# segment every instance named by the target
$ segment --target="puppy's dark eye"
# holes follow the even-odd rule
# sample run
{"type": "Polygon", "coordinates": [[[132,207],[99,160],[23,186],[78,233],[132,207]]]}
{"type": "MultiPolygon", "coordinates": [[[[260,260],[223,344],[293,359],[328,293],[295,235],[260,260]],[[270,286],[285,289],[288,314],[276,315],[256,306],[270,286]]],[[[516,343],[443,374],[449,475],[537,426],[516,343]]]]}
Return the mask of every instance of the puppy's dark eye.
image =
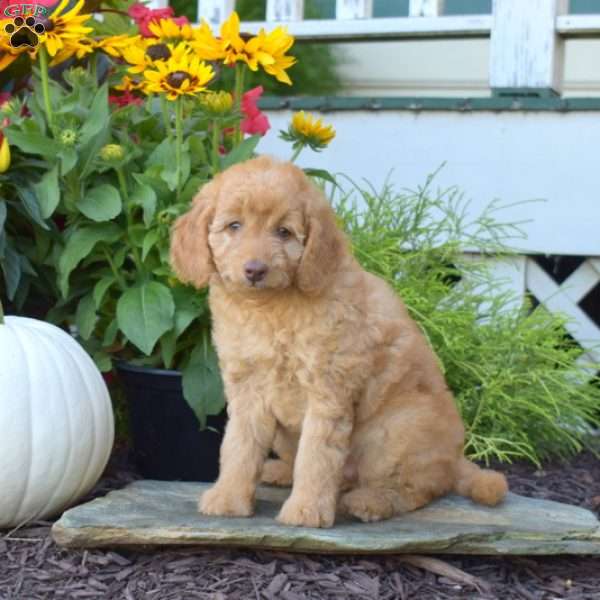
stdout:
{"type": "Polygon", "coordinates": [[[287,228],[283,227],[279,227],[276,232],[278,237],[283,240],[287,239],[290,237],[291,233],[287,228]]]}
{"type": "Polygon", "coordinates": [[[232,231],[236,231],[240,229],[241,227],[241,223],[237,221],[234,221],[227,226],[228,229],[232,231]]]}

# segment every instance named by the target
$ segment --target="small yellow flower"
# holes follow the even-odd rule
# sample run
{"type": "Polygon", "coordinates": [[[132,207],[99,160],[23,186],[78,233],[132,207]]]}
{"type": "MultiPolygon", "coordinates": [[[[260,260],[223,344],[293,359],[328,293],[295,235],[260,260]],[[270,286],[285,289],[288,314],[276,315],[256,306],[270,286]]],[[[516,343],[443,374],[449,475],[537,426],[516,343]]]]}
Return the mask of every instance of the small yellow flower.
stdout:
{"type": "Polygon", "coordinates": [[[148,27],[155,37],[157,38],[162,42],[174,42],[176,43],[185,40],[191,40],[193,37],[193,28],[188,24],[179,25],[171,19],[161,19],[158,22],[154,21],[149,23],[148,27]]]}
{"type": "Polygon", "coordinates": [[[214,78],[214,71],[212,67],[201,61],[199,57],[191,54],[187,45],[181,43],[174,49],[170,58],[165,61],[161,60],[154,63],[154,69],[148,69],[144,71],[144,92],[148,94],[155,93],[165,93],[168,100],[174,101],[181,95],[194,95],[205,90],[207,85],[214,78]]]}
{"type": "Polygon", "coordinates": [[[124,150],[122,146],[118,144],[106,144],[100,151],[100,155],[101,159],[108,162],[113,161],[121,161],[124,157],[124,150]]]}
{"type": "Polygon", "coordinates": [[[230,93],[223,91],[217,92],[209,92],[203,95],[201,99],[201,103],[205,110],[211,114],[217,116],[224,115],[231,111],[233,104],[233,97],[230,93]]]}
{"type": "Polygon", "coordinates": [[[71,10],[64,12],[69,4],[69,0],[62,0],[49,17],[44,23],[45,31],[40,40],[45,46],[50,56],[54,57],[61,51],[65,50],[62,54],[63,60],[77,53],[78,49],[82,53],[87,53],[83,47],[91,46],[91,40],[85,40],[86,36],[94,30],[83,24],[91,18],[92,14],[79,14],[84,5],[84,0],[79,0],[71,10]],[[67,47],[71,54],[65,58],[67,47]]]}
{"type": "Polygon", "coordinates": [[[292,141],[296,144],[308,145],[312,149],[316,151],[324,149],[332,141],[335,136],[335,131],[332,126],[323,124],[322,119],[318,119],[310,113],[299,111],[293,115],[291,124],[287,132],[282,132],[282,138],[288,141],[292,141]]]}
{"type": "Polygon", "coordinates": [[[7,137],[3,134],[0,133],[2,140],[0,144],[0,173],[4,173],[9,169],[11,162],[11,155],[9,143],[7,137]]]}
{"type": "Polygon", "coordinates": [[[132,36],[124,34],[119,35],[109,36],[95,41],[95,48],[102,51],[115,58],[122,58],[124,50],[132,46],[138,45],[141,39],[141,36],[132,36]]]}
{"type": "Polygon", "coordinates": [[[50,66],[55,66],[65,61],[74,56],[78,59],[80,59],[94,52],[94,41],[88,38],[83,38],[72,43],[70,41],[66,40],[63,46],[56,54],[50,63],[50,66]]]}
{"type": "Polygon", "coordinates": [[[257,36],[258,44],[261,50],[258,54],[258,61],[266,72],[271,75],[275,76],[278,81],[291,85],[292,82],[286,72],[286,70],[296,63],[295,57],[284,55],[294,43],[294,38],[287,33],[287,28],[278,25],[272,32],[266,34],[262,28],[257,36]]]}
{"type": "Polygon", "coordinates": [[[118,91],[125,92],[131,92],[139,90],[143,87],[143,84],[133,79],[126,75],[122,79],[121,83],[117,85],[113,86],[113,89],[118,91]]]}
{"type": "Polygon", "coordinates": [[[280,81],[291,85],[291,81],[285,71],[297,61],[294,57],[284,55],[294,43],[294,37],[289,35],[285,27],[279,26],[268,34],[262,28],[257,36],[249,37],[240,35],[240,22],[238,14],[234,11],[222,25],[220,31],[220,39],[214,36],[209,25],[203,21],[200,27],[194,30],[194,39],[189,42],[198,55],[205,60],[223,60],[224,64],[233,64],[237,62],[245,62],[251,70],[256,71],[261,66],[267,73],[276,77],[280,81]]]}
{"type": "MultiPolygon", "coordinates": [[[[125,61],[132,66],[127,70],[133,74],[139,74],[149,68],[153,68],[156,62],[168,60],[172,55],[175,49],[174,44],[167,44],[159,41],[154,38],[148,38],[144,39],[140,39],[138,43],[124,49],[122,55],[125,61]]],[[[187,47],[181,44],[177,47],[187,47]]]]}

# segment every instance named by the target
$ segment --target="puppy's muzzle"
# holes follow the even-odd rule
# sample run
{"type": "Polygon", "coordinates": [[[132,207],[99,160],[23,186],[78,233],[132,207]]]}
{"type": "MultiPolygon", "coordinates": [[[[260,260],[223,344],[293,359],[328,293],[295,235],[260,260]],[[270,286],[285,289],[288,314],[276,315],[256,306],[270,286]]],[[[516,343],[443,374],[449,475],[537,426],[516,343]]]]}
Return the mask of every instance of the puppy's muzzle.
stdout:
{"type": "Polygon", "coordinates": [[[259,282],[263,280],[266,276],[268,269],[267,265],[260,261],[256,260],[252,260],[247,262],[244,266],[244,272],[247,280],[254,284],[259,282]]]}

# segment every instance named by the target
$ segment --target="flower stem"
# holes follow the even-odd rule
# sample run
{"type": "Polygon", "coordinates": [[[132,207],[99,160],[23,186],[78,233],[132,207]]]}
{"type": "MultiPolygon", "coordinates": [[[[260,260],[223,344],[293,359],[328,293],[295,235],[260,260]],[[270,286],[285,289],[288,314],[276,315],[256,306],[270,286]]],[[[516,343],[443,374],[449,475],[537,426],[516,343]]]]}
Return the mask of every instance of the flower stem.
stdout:
{"type": "Polygon", "coordinates": [[[90,58],[89,61],[90,73],[92,78],[96,83],[98,79],[97,70],[97,63],[98,55],[95,51],[90,58]]]}
{"type": "Polygon", "coordinates": [[[54,129],[54,117],[52,109],[50,95],[49,78],[48,55],[46,48],[42,43],[39,51],[41,80],[43,97],[47,121],[52,134],[54,129]]]}
{"type": "Polygon", "coordinates": [[[213,175],[215,175],[219,172],[219,168],[220,164],[219,157],[220,137],[221,129],[217,120],[214,120],[212,126],[213,126],[212,133],[212,159],[213,175]]]}
{"type": "Polygon", "coordinates": [[[179,201],[181,195],[182,181],[182,160],[183,138],[183,105],[182,98],[178,97],[176,101],[175,111],[176,115],[176,155],[177,177],[177,200],[179,201]]]}
{"type": "Polygon", "coordinates": [[[302,144],[297,147],[296,147],[292,156],[290,159],[290,162],[295,162],[295,161],[298,157],[304,148],[305,147],[304,144],[302,144]]]}
{"type": "Polygon", "coordinates": [[[103,252],[106,259],[118,285],[123,292],[127,289],[126,283],[116,267],[112,259],[112,257],[108,249],[104,248],[103,252]]]}
{"type": "Polygon", "coordinates": [[[170,116],[168,106],[168,102],[165,96],[161,94],[160,99],[161,105],[164,123],[164,125],[168,140],[171,141],[173,137],[172,132],[170,116]]]}
{"type": "Polygon", "coordinates": [[[115,167],[115,172],[116,170],[117,175],[122,196],[124,201],[127,202],[129,198],[126,180],[122,168],[118,167],[115,167]]]}
{"type": "MultiPolygon", "coordinates": [[[[237,62],[235,69],[235,93],[236,111],[240,114],[240,120],[242,112],[241,105],[244,86],[244,78],[245,72],[243,63],[237,62]]],[[[235,146],[242,142],[243,136],[240,125],[241,125],[241,120],[236,123],[234,138],[235,146]]]]}

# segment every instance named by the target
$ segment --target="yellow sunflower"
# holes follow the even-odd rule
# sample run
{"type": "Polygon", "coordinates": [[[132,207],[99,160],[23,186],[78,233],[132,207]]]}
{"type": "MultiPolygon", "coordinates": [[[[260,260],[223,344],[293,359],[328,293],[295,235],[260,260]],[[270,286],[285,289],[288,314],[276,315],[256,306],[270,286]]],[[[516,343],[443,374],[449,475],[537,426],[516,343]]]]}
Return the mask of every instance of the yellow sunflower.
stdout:
{"type": "MultiPolygon", "coordinates": [[[[137,74],[141,73],[147,69],[154,67],[156,62],[169,60],[175,51],[176,45],[169,43],[164,43],[155,38],[139,38],[135,44],[131,45],[123,50],[122,55],[125,61],[131,65],[128,70],[130,73],[137,74]]],[[[184,48],[187,52],[190,48],[182,42],[176,47],[181,47],[179,51],[181,53],[184,48]]]]}
{"type": "Polygon", "coordinates": [[[286,72],[296,61],[295,57],[285,54],[290,49],[294,42],[294,38],[287,31],[287,27],[279,26],[267,34],[262,28],[257,37],[259,41],[260,50],[259,61],[262,66],[267,73],[274,76],[279,81],[291,85],[292,82],[286,72]]]}
{"type": "Polygon", "coordinates": [[[78,59],[80,59],[89,54],[93,53],[95,48],[95,44],[93,40],[89,38],[84,38],[74,43],[66,41],[64,45],[56,54],[50,63],[50,66],[55,66],[65,61],[74,56],[78,59]]]}
{"type": "Polygon", "coordinates": [[[133,46],[137,46],[140,42],[142,36],[132,36],[125,34],[110,36],[96,40],[95,45],[96,48],[115,58],[122,58],[125,50],[133,46]]]}
{"type": "Polygon", "coordinates": [[[152,69],[145,69],[144,74],[144,91],[148,94],[154,93],[165,94],[168,100],[174,101],[181,95],[194,95],[205,90],[207,85],[214,78],[214,71],[212,67],[201,61],[199,57],[190,53],[188,48],[185,44],[181,44],[176,47],[168,60],[155,62],[152,69]]]}
{"type": "Polygon", "coordinates": [[[142,89],[143,83],[137,81],[133,79],[126,75],[122,79],[121,83],[112,87],[115,90],[125,92],[131,92],[142,89]]]}
{"type": "Polygon", "coordinates": [[[176,42],[184,40],[191,40],[194,34],[191,25],[187,24],[179,25],[171,19],[161,19],[158,21],[153,21],[149,23],[148,28],[156,38],[163,42],[176,42]]]}
{"type": "Polygon", "coordinates": [[[294,42],[293,36],[289,35],[286,28],[279,26],[268,34],[262,28],[257,36],[250,37],[240,34],[240,22],[238,14],[234,11],[231,15],[222,25],[220,31],[222,37],[216,38],[208,24],[204,22],[194,32],[194,39],[189,43],[204,60],[223,60],[224,64],[232,64],[240,61],[246,63],[251,70],[256,71],[260,66],[269,74],[273,75],[281,82],[292,84],[285,71],[297,61],[293,56],[284,56],[294,42]]]}
{"type": "Polygon", "coordinates": [[[323,124],[322,119],[318,119],[310,113],[299,111],[294,114],[290,125],[287,132],[282,132],[281,137],[286,140],[294,142],[295,146],[303,146],[307,145],[312,149],[316,151],[324,149],[335,137],[335,129],[330,125],[323,124]]]}
{"type": "Polygon", "coordinates": [[[84,0],[79,0],[72,9],[62,14],[69,4],[69,0],[62,0],[48,19],[44,19],[45,32],[40,38],[50,56],[54,57],[62,50],[68,47],[70,54],[65,57],[66,52],[62,53],[64,60],[77,53],[83,55],[87,54],[88,41],[85,37],[94,30],[83,24],[91,18],[91,14],[79,14],[84,4],[84,0]]]}

